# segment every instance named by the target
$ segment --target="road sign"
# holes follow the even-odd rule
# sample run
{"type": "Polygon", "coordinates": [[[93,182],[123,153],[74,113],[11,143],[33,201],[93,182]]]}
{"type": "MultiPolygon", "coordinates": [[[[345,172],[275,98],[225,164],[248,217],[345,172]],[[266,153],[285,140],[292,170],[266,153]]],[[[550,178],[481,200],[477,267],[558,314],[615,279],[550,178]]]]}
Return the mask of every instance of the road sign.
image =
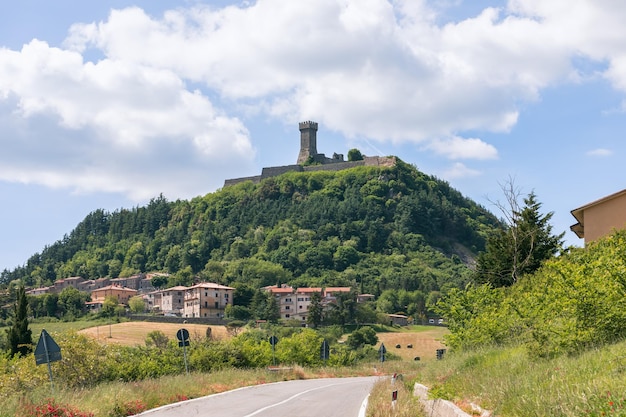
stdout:
{"type": "Polygon", "coordinates": [[[272,346],[273,348],[278,342],[278,338],[276,336],[272,336],[269,338],[269,342],[272,346]]]}
{"type": "Polygon", "coordinates": [[[47,364],[50,382],[53,390],[53,380],[52,369],[50,363],[52,362],[61,360],[61,350],[59,346],[43,328],[36,348],[34,354],[36,362],[36,365],[47,364]]]}
{"type": "Polygon", "coordinates": [[[179,347],[188,346],[189,346],[189,333],[187,329],[183,328],[177,331],[176,336],[179,341],[179,347]]]}
{"type": "Polygon", "coordinates": [[[182,328],[177,331],[176,336],[179,341],[179,347],[183,347],[183,350],[185,366],[186,373],[189,374],[186,351],[186,346],[189,346],[189,333],[187,329],[183,328],[182,328]]]}
{"type": "Polygon", "coordinates": [[[329,343],[325,340],[323,340],[320,350],[320,358],[323,360],[328,360],[329,358],[329,343]]]}
{"type": "Polygon", "coordinates": [[[61,350],[57,343],[53,340],[51,336],[43,329],[40,336],[37,346],[34,353],[36,362],[36,365],[39,365],[61,360],[61,350]]]}
{"type": "Polygon", "coordinates": [[[387,351],[384,345],[384,343],[381,343],[381,345],[378,351],[378,352],[380,356],[380,361],[383,362],[385,361],[385,355],[387,351]]]}

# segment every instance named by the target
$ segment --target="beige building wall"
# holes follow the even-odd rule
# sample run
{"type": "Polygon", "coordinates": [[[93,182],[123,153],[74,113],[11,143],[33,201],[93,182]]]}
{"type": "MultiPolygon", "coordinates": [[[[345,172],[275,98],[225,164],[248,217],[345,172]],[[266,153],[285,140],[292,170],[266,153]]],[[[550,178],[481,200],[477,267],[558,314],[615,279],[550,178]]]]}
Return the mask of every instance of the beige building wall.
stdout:
{"type": "Polygon", "coordinates": [[[224,311],[227,305],[232,304],[234,288],[228,287],[213,283],[202,283],[189,288],[185,293],[183,315],[185,317],[220,318],[224,318],[224,311]]]}
{"type": "Polygon", "coordinates": [[[571,212],[574,217],[578,220],[577,224],[571,226],[571,230],[575,232],[579,237],[584,238],[585,244],[596,240],[602,237],[610,234],[614,231],[626,228],[626,189],[619,192],[603,198],[576,209],[571,212]]]}

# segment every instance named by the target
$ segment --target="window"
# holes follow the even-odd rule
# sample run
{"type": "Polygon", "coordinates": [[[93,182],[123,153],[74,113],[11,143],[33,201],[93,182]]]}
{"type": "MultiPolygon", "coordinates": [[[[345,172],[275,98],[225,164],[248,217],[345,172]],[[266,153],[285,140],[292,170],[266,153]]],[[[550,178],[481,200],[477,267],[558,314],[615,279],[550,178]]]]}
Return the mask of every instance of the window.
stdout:
{"type": "Polygon", "coordinates": [[[290,310],[290,306],[285,306],[285,310],[290,310]]]}
{"type": "Polygon", "coordinates": [[[216,301],[215,304],[215,308],[218,309],[219,307],[219,302],[216,301]]]}
{"type": "Polygon", "coordinates": [[[285,301],[287,303],[291,303],[292,302],[291,298],[286,298],[285,301]]]}
{"type": "Polygon", "coordinates": [[[285,317],[286,318],[290,318],[290,314],[286,314],[285,317]]]}
{"type": "Polygon", "coordinates": [[[205,308],[208,308],[208,303],[209,302],[205,301],[205,308]]]}
{"type": "Polygon", "coordinates": [[[302,302],[300,301],[304,301],[304,298],[297,298],[297,301],[302,302]]]}

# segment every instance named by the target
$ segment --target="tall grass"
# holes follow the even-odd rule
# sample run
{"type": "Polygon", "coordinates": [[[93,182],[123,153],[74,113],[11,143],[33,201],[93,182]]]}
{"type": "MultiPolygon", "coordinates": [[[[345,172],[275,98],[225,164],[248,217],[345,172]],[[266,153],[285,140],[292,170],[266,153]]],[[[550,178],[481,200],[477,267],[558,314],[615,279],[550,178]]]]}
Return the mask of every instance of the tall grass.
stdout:
{"type": "Polygon", "coordinates": [[[367,412],[367,417],[416,417],[425,416],[417,398],[413,396],[413,386],[412,379],[407,379],[404,374],[401,378],[393,382],[391,378],[386,378],[382,379],[375,384],[369,398],[367,412]],[[394,390],[397,395],[397,400],[392,402],[394,390]]]}
{"type": "Polygon", "coordinates": [[[626,342],[574,356],[565,356],[549,360],[529,359],[528,352],[521,348],[489,349],[459,354],[448,354],[442,361],[432,362],[422,368],[418,376],[424,384],[430,386],[432,395],[454,401],[462,405],[471,402],[493,411],[496,416],[515,417],[535,416],[539,417],[592,416],[626,416],[626,412],[623,408],[626,395],[626,342]]]}
{"type": "Polygon", "coordinates": [[[306,369],[297,366],[280,371],[270,371],[264,368],[247,370],[231,369],[208,373],[195,373],[164,377],[133,382],[115,382],[103,383],[88,389],[71,389],[55,386],[53,391],[50,385],[45,384],[22,395],[16,395],[3,398],[0,402],[0,416],[19,416],[20,409],[29,404],[39,405],[46,404],[52,397],[57,404],[66,404],[77,410],[93,413],[95,417],[119,417],[133,405],[138,404],[145,410],[187,399],[196,398],[221,392],[244,386],[297,379],[305,379],[323,377],[339,377],[372,375],[382,371],[369,364],[352,367],[306,369]]]}

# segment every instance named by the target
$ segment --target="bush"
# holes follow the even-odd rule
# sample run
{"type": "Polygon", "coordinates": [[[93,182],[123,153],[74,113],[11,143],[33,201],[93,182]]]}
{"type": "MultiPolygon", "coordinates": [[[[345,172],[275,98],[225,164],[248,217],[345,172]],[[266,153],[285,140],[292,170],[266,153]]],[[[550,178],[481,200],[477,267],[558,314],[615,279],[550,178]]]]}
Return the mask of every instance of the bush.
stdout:
{"type": "MultiPolygon", "coordinates": [[[[92,417],[95,415],[90,412],[82,412],[68,405],[61,404],[57,404],[54,399],[48,399],[46,403],[42,405],[36,405],[29,403],[19,405],[21,410],[17,412],[17,417],[92,417]]],[[[125,416],[131,415],[133,414],[125,414],[125,416]]]]}

